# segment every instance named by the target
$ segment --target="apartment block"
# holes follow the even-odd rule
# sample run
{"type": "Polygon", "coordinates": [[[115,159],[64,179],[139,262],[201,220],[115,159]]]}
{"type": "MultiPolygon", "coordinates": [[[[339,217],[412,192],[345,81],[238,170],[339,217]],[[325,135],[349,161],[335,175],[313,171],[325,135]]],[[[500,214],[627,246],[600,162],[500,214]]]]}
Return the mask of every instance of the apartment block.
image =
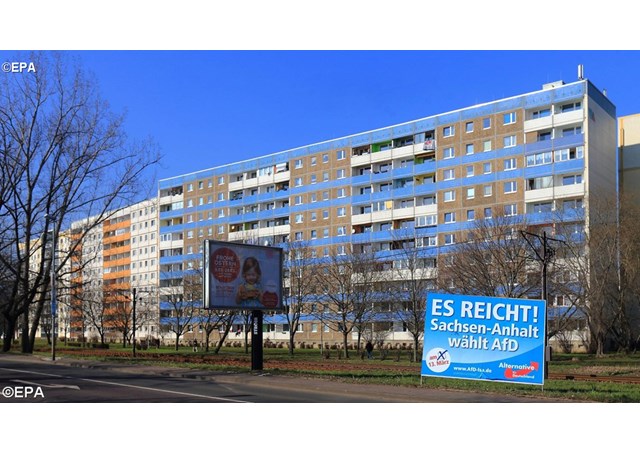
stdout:
{"type": "Polygon", "coordinates": [[[70,311],[70,338],[75,339],[85,338],[90,341],[122,341],[125,336],[129,338],[133,331],[132,317],[133,303],[133,292],[135,288],[138,316],[136,322],[136,338],[157,338],[158,312],[158,253],[157,200],[153,198],[121,209],[109,215],[105,220],[87,219],[75,222],[69,232],[78,246],[71,258],[70,311]]]}
{"type": "Polygon", "coordinates": [[[618,139],[619,147],[620,189],[622,194],[630,201],[640,205],[640,114],[619,117],[619,124],[618,139]]]}
{"type": "MultiPolygon", "coordinates": [[[[556,82],[545,84],[540,90],[423,118],[404,123],[166,179],[159,181],[159,282],[162,289],[179,287],[183,273],[202,266],[202,241],[210,239],[286,247],[292,240],[310,243],[315,258],[322,259],[334,252],[347,254],[349,247],[374,252],[379,260],[393,267],[393,249],[408,246],[420,248],[426,263],[431,263],[435,279],[438,257],[457,244],[467,240],[476,220],[502,216],[519,216],[531,225],[552,226],[555,211],[570,208],[586,213],[573,219],[564,218],[577,232],[589,221],[588,199],[593,194],[615,196],[617,184],[616,149],[616,112],[613,103],[587,79],[570,83],[556,82]]],[[[265,319],[272,330],[266,338],[285,339],[287,326],[281,315],[265,319]]],[[[303,322],[301,339],[317,339],[323,329],[311,317],[303,322]]],[[[391,338],[400,341],[410,338],[399,321],[392,324],[391,338]]]]}

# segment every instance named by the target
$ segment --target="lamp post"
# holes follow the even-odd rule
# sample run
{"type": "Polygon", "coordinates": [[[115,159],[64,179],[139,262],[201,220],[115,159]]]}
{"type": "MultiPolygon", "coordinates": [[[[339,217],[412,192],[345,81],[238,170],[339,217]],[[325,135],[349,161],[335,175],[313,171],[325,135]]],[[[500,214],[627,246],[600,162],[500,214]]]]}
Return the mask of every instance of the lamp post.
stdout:
{"type": "Polygon", "coordinates": [[[51,346],[51,353],[52,361],[56,361],[56,339],[57,309],[56,290],[57,292],[56,283],[56,247],[57,241],[56,218],[47,214],[45,216],[45,220],[54,222],[51,252],[50,279],[51,281],[51,333],[52,337],[51,346]]]}
{"type": "MultiPolygon", "coordinates": [[[[524,231],[520,231],[522,236],[534,252],[538,261],[541,263],[541,272],[542,286],[541,290],[542,298],[545,302],[548,311],[548,295],[547,272],[548,264],[550,264],[555,255],[555,249],[548,244],[549,241],[554,241],[560,243],[566,243],[561,240],[547,237],[546,231],[543,231],[542,236],[532,233],[524,231]],[[527,237],[534,237],[540,242],[542,249],[541,253],[527,237]]],[[[545,313],[545,337],[544,341],[545,349],[545,360],[544,379],[548,378],[548,363],[551,357],[551,350],[549,344],[549,328],[548,313],[545,313]]]]}
{"type": "Polygon", "coordinates": [[[132,342],[133,346],[132,347],[133,357],[136,357],[136,313],[137,293],[136,288],[133,288],[132,293],[132,302],[133,306],[132,317],[133,327],[132,342]]]}

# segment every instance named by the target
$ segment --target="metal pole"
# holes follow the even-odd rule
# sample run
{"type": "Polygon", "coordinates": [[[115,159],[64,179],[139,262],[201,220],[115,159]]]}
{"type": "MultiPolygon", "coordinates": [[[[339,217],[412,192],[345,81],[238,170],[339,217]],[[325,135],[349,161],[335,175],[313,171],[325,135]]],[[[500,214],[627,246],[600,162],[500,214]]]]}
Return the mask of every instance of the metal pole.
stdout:
{"type": "Polygon", "coordinates": [[[53,238],[51,262],[51,304],[52,346],[51,353],[52,351],[52,361],[56,361],[56,329],[57,319],[56,280],[56,241],[57,243],[55,224],[54,225],[53,238]]]}
{"type": "Polygon", "coordinates": [[[133,328],[132,340],[133,346],[133,357],[136,357],[136,335],[135,337],[136,331],[136,288],[133,288],[133,310],[132,314],[133,328]]]}
{"type": "Polygon", "coordinates": [[[548,379],[549,357],[548,358],[549,350],[549,345],[548,340],[549,336],[548,321],[548,300],[547,277],[547,267],[549,255],[548,256],[549,251],[547,247],[547,240],[546,231],[543,231],[543,249],[542,272],[542,290],[546,308],[545,319],[545,336],[544,340],[545,352],[545,358],[544,379],[548,379]]]}
{"type": "Polygon", "coordinates": [[[251,344],[252,356],[252,370],[263,370],[263,312],[260,310],[252,310],[252,340],[251,344]]]}
{"type": "Polygon", "coordinates": [[[51,257],[51,360],[56,361],[56,313],[57,309],[56,292],[56,246],[55,233],[53,236],[53,245],[51,257]]]}

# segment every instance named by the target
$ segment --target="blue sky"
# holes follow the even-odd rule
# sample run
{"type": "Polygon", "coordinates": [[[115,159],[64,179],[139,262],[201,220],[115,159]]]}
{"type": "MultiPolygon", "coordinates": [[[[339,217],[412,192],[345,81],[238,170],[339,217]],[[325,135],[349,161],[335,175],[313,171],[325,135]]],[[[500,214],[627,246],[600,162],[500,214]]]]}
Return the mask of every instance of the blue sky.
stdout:
{"type": "MultiPolygon", "coordinates": [[[[160,145],[164,158],[156,177],[165,178],[382,127],[540,89],[543,83],[559,80],[570,82],[577,80],[577,65],[583,63],[585,76],[600,89],[605,89],[616,106],[619,116],[640,113],[640,84],[636,81],[640,63],[638,51],[262,51],[73,51],[85,68],[95,74],[104,97],[115,112],[126,112],[126,131],[131,138],[151,137],[160,145]]],[[[14,53],[1,51],[0,61],[11,61],[14,53]]]]}

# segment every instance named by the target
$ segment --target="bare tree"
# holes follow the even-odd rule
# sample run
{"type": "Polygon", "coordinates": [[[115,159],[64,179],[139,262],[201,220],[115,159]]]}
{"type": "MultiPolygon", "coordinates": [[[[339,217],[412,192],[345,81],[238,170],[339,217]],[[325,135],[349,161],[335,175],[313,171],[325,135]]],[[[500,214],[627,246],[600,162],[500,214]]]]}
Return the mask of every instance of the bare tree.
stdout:
{"type": "Polygon", "coordinates": [[[304,242],[290,242],[288,250],[288,258],[285,263],[286,283],[288,291],[288,296],[285,300],[285,314],[289,328],[289,355],[294,356],[295,336],[302,316],[306,313],[310,313],[312,297],[317,293],[316,276],[316,268],[312,263],[312,250],[308,243],[304,242]]]}
{"type": "Polygon", "coordinates": [[[539,293],[540,283],[538,275],[532,265],[530,246],[519,232],[530,228],[516,217],[500,215],[489,219],[476,220],[469,237],[452,246],[438,261],[438,284],[441,289],[466,294],[479,294],[487,296],[517,298],[539,293]]]}
{"type": "Polygon", "coordinates": [[[635,274],[634,265],[634,242],[638,240],[630,239],[637,235],[637,219],[632,215],[623,214],[619,223],[616,199],[592,195],[588,201],[587,209],[573,216],[573,222],[560,223],[556,226],[557,234],[564,236],[566,242],[559,252],[563,258],[564,268],[570,277],[571,287],[571,296],[585,319],[588,329],[589,339],[587,343],[588,350],[598,356],[604,355],[609,340],[614,340],[624,347],[628,344],[629,338],[628,319],[633,283],[628,279],[635,274]],[[626,247],[621,244],[621,232],[624,227],[625,242],[630,245],[626,247]],[[587,218],[583,212],[589,213],[587,218]]]}
{"type": "MultiPolygon", "coordinates": [[[[18,318],[27,316],[32,306],[33,312],[30,331],[23,334],[23,351],[31,352],[45,301],[50,281],[52,260],[44,258],[44,252],[51,242],[56,242],[58,234],[74,218],[92,218],[95,225],[101,224],[115,209],[141,195],[140,188],[145,186],[145,172],[159,158],[151,153],[153,146],[148,143],[130,143],[123,130],[123,118],[112,113],[105,101],[100,98],[96,81],[86,75],[79,66],[58,55],[39,53],[28,56],[38,70],[2,79],[0,86],[0,173],[2,177],[2,203],[0,207],[0,260],[8,273],[8,297],[2,306],[7,328],[4,333],[3,350],[8,350],[15,331],[18,318]]],[[[73,243],[66,251],[61,250],[55,263],[56,272],[65,268],[75,247],[73,243]]]]}
{"type": "Polygon", "coordinates": [[[356,330],[359,347],[363,326],[373,321],[374,305],[378,276],[376,272],[375,257],[370,253],[354,250],[351,244],[344,245],[344,250],[340,250],[336,247],[325,262],[320,264],[317,271],[318,283],[318,289],[322,298],[322,322],[331,329],[342,334],[345,357],[349,359],[348,340],[349,336],[356,330]]]}
{"type": "Polygon", "coordinates": [[[198,319],[199,310],[202,304],[202,268],[194,269],[185,270],[181,278],[167,279],[171,286],[161,288],[160,293],[161,308],[169,310],[171,314],[167,317],[166,324],[167,329],[175,335],[175,350],[179,350],[180,339],[198,319]]]}
{"type": "Polygon", "coordinates": [[[637,349],[640,344],[640,230],[638,226],[640,219],[640,206],[630,198],[623,194],[621,198],[618,221],[619,261],[618,285],[615,289],[615,297],[620,308],[619,315],[620,320],[615,327],[613,332],[620,349],[629,352],[637,349]]]}
{"type": "Polygon", "coordinates": [[[200,312],[200,321],[205,333],[205,351],[209,353],[209,346],[211,334],[215,331],[222,332],[219,337],[214,353],[217,354],[220,350],[237,316],[237,312],[233,311],[206,309],[202,309],[200,312]]]}
{"type": "Polygon", "coordinates": [[[394,264],[387,290],[395,303],[394,309],[397,319],[401,320],[413,339],[413,360],[417,361],[420,348],[420,343],[424,334],[424,328],[427,292],[435,286],[437,260],[426,246],[426,239],[415,234],[415,230],[411,232],[400,230],[394,230],[393,236],[394,244],[394,264]]]}
{"type": "Polygon", "coordinates": [[[82,314],[88,325],[92,327],[97,331],[101,344],[105,344],[109,316],[107,308],[104,303],[102,291],[101,289],[89,290],[90,289],[85,289],[76,295],[79,303],[75,304],[82,307],[82,314]]]}

